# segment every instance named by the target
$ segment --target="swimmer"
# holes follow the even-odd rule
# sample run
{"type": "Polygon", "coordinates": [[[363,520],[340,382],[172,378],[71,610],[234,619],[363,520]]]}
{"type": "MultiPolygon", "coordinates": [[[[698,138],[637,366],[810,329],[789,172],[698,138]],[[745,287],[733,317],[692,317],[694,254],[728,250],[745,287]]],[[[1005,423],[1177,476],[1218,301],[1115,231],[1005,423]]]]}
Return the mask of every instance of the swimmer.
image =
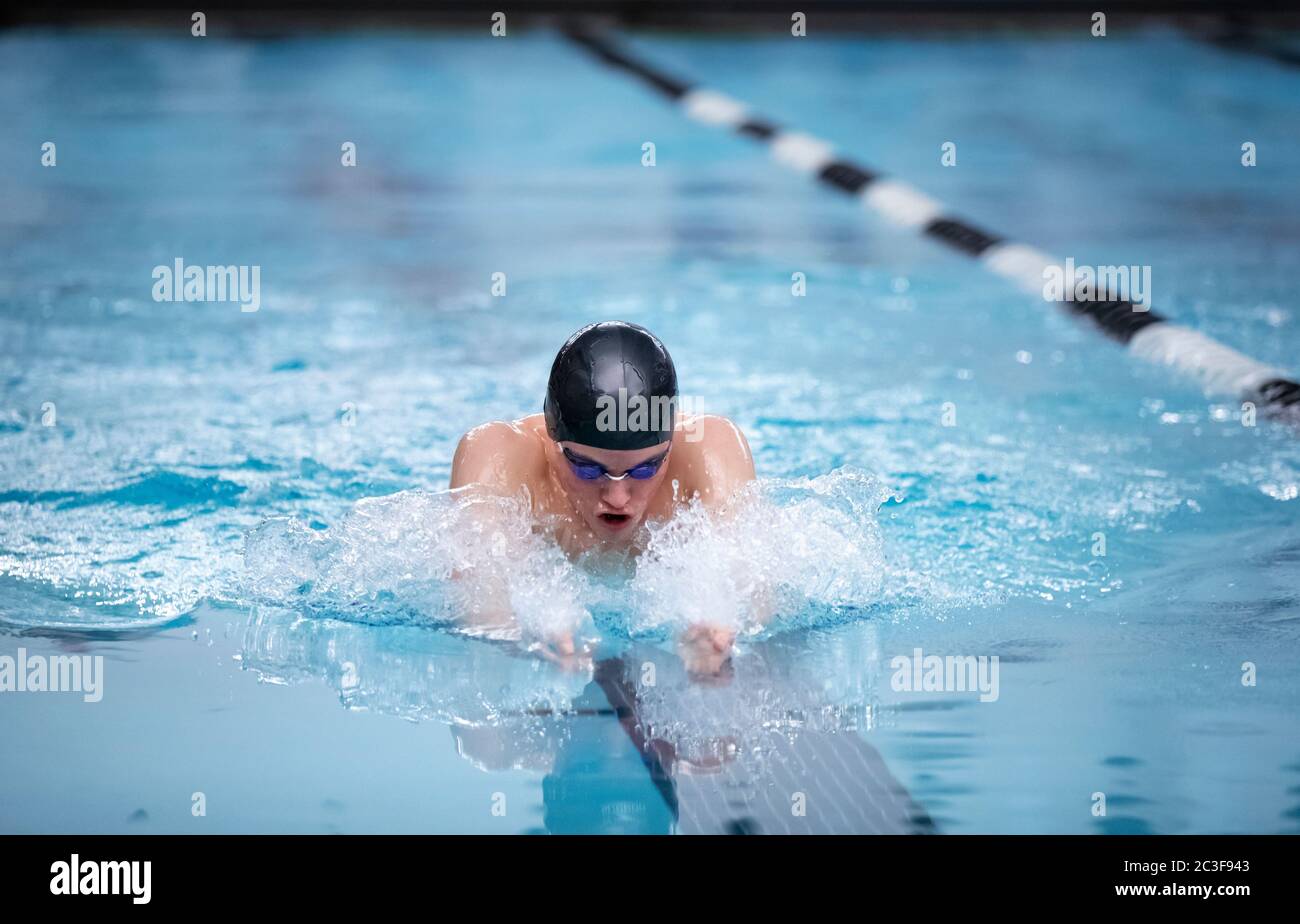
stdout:
{"type": "MultiPolygon", "coordinates": [[[[512,422],[490,422],[470,430],[459,442],[452,465],[451,488],[515,497],[526,491],[537,524],[546,524],[569,557],[591,552],[620,550],[635,555],[638,535],[646,521],[665,520],[694,499],[715,511],[756,475],[750,450],[742,430],[722,416],[679,414],[676,368],[664,345],[645,328],[619,320],[589,324],[571,336],[555,356],[542,411],[512,422]]],[[[690,626],[678,641],[685,661],[696,673],[717,674],[729,660],[735,632],[726,627],[703,624],[690,626]]],[[[544,654],[566,662],[578,656],[571,633],[549,640],[544,654]]]]}

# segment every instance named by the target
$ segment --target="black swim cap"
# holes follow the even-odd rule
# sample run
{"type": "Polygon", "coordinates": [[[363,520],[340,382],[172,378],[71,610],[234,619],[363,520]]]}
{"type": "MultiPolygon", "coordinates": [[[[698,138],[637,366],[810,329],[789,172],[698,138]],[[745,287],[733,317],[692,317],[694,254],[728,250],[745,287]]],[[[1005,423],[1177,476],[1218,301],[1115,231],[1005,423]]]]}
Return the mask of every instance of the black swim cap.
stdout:
{"type": "Polygon", "coordinates": [[[588,325],[572,335],[559,351],[552,366],[544,406],[548,434],[554,441],[567,441],[603,449],[628,450],[649,448],[672,439],[677,399],[677,382],[674,364],[662,342],[641,326],[619,321],[607,321],[588,325]]]}

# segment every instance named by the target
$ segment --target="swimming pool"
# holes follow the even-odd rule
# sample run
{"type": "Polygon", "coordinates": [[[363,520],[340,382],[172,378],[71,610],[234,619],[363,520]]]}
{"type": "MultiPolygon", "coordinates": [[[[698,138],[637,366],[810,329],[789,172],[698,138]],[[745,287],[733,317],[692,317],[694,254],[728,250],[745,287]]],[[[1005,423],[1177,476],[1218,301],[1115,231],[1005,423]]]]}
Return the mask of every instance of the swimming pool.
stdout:
{"type": "MultiPolygon", "coordinates": [[[[259,41],[118,32],[13,32],[0,35],[0,200],[0,618],[0,653],[103,655],[104,699],[28,694],[1,696],[0,829],[8,832],[591,831],[1297,832],[1300,821],[1300,549],[1295,530],[1300,448],[1281,426],[1242,427],[1236,403],[1216,403],[958,257],[895,229],[771,162],[759,146],[699,126],[550,33],[308,36],[259,41]],[[245,566],[245,538],[273,517],[327,537],[354,527],[360,499],[445,487],[454,443],[470,425],[537,411],[553,351],[580,324],[612,316],[647,325],[670,346],[686,393],[745,429],[775,504],[814,538],[779,533],[810,601],[740,648],[725,683],[692,683],[653,626],[642,632],[607,586],[591,599],[604,640],[592,672],[566,673],[505,646],[424,623],[401,594],[421,508],[395,501],[343,551],[362,614],[296,601],[294,565],[282,544],[245,566]],[[261,266],[261,305],[154,302],[152,268],[175,261],[261,266]],[[923,653],[999,657],[999,697],[895,691],[891,660],[923,653]],[[339,166],[343,142],[356,142],[357,167],[339,166]],[[57,142],[57,167],[39,163],[47,140],[57,142]]],[[[636,36],[631,47],[904,178],[977,221],[1081,262],[1149,265],[1160,310],[1264,361],[1295,371],[1296,72],[1154,29],[1137,35],[788,38],[636,36]],[[1241,142],[1258,143],[1259,167],[1240,166],[1241,142]],[[938,146],[952,140],[959,165],[942,167],[938,146]]],[[[700,571],[667,572],[652,602],[670,608],[702,596],[700,571]]]]}

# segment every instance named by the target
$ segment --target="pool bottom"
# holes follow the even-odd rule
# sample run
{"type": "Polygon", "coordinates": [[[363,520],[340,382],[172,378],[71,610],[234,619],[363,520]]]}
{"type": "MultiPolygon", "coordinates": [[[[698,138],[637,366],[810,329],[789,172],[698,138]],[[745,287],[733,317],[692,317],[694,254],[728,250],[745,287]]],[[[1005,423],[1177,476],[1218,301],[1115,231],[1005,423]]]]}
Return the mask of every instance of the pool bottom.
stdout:
{"type": "Polygon", "coordinates": [[[744,645],[721,678],[691,678],[670,650],[630,643],[598,659],[591,673],[567,673],[501,646],[430,629],[361,626],[298,617],[291,613],[200,609],[189,622],[154,632],[102,636],[0,635],[0,652],[99,654],[105,657],[104,697],[93,704],[72,693],[0,695],[0,718],[17,746],[0,755],[10,797],[0,811],[0,830],[13,833],[793,833],[1047,832],[1052,833],[1288,832],[1294,829],[1294,809],[1285,793],[1300,783],[1291,718],[1266,696],[1257,698],[1245,721],[1229,685],[1207,691],[1205,677],[1218,663],[1154,662],[1125,619],[1098,607],[1087,624],[1043,619],[1041,609],[1027,605],[934,620],[864,623],[818,632],[791,633],[744,645]],[[911,693],[894,689],[891,661],[918,648],[934,653],[983,652],[1001,659],[1000,696],[991,703],[961,692],[911,693]],[[1105,795],[1105,814],[1096,814],[1096,793],[1105,795]]]}

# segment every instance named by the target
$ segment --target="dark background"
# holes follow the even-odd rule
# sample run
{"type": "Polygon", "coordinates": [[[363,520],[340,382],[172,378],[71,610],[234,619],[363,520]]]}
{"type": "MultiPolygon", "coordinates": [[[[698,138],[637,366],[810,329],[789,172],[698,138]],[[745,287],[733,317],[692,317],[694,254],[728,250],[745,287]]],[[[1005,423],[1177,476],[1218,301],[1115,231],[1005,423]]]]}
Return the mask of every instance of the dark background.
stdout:
{"type": "Polygon", "coordinates": [[[1178,26],[1220,37],[1260,28],[1300,28],[1300,2],[1247,3],[1218,0],[1036,0],[750,0],[746,2],[583,0],[495,0],[491,2],[419,2],[415,0],[311,0],[277,0],[247,5],[193,0],[187,5],[147,0],[72,2],[25,3],[0,12],[0,28],[22,25],[138,24],[149,25],[189,24],[191,13],[199,9],[208,16],[209,34],[274,31],[294,27],[353,27],[366,24],[453,27],[485,27],[494,11],[506,12],[509,27],[549,26],[567,20],[623,26],[674,29],[738,28],[768,31],[789,29],[792,11],[807,13],[811,29],[856,29],[997,28],[1002,26],[1075,27],[1097,10],[1107,13],[1108,26],[1153,18],[1174,21],[1178,26]]]}

